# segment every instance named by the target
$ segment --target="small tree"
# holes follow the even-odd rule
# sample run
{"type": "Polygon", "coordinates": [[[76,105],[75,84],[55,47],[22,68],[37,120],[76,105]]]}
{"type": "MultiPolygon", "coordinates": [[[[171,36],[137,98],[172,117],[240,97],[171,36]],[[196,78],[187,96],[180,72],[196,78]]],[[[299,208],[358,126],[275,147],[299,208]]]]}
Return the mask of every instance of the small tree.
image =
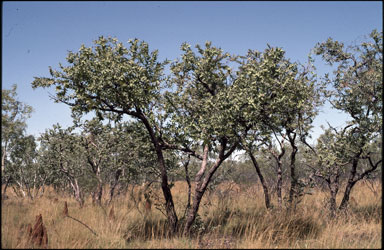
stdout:
{"type": "Polygon", "coordinates": [[[348,148],[348,141],[349,139],[346,130],[338,131],[333,128],[329,128],[318,138],[315,153],[311,152],[308,156],[310,162],[309,166],[314,170],[314,176],[317,177],[326,182],[328,188],[330,193],[329,204],[329,208],[331,217],[335,217],[337,208],[336,197],[340,188],[340,179],[345,172],[350,162],[348,156],[349,155],[348,148]],[[315,168],[312,168],[311,164],[315,163],[315,168]]]}
{"type": "Polygon", "coordinates": [[[178,149],[194,156],[202,160],[200,168],[195,177],[195,187],[193,200],[191,209],[189,209],[183,233],[188,234],[193,223],[197,215],[201,200],[209,184],[214,173],[220,166],[232,153],[238,145],[236,134],[236,124],[234,119],[235,111],[229,100],[231,99],[229,89],[232,84],[231,73],[231,69],[228,64],[231,58],[229,54],[224,52],[219,48],[211,46],[211,42],[207,42],[204,49],[200,45],[196,45],[198,54],[193,51],[189,44],[184,43],[181,47],[183,54],[181,60],[174,63],[171,67],[173,75],[171,81],[177,89],[174,93],[167,93],[167,110],[173,125],[172,129],[180,142],[176,144],[164,143],[170,149],[178,149]],[[215,159],[210,165],[209,154],[210,152],[215,154],[215,159]],[[195,148],[202,147],[203,154],[201,156],[195,148]]]}
{"type": "Polygon", "coordinates": [[[6,184],[3,191],[3,197],[5,197],[6,190],[9,184],[12,180],[12,176],[15,172],[14,166],[11,166],[12,163],[10,159],[10,154],[18,154],[17,158],[23,157],[18,151],[17,147],[23,146],[19,144],[24,140],[30,141],[25,137],[26,119],[29,118],[32,112],[32,107],[28,105],[17,100],[17,85],[13,85],[11,89],[7,90],[8,89],[2,89],[2,105],[1,150],[1,158],[2,180],[2,184],[6,184]]]}
{"type": "Polygon", "coordinates": [[[164,158],[163,149],[160,143],[161,135],[157,128],[159,124],[157,114],[160,95],[162,89],[163,71],[164,65],[168,62],[157,62],[158,51],[150,52],[147,43],[136,40],[129,40],[130,48],[125,48],[117,39],[100,37],[95,43],[94,48],[88,48],[82,45],[78,53],[69,52],[67,59],[69,66],[60,65],[61,71],[50,69],[51,78],[41,77],[36,77],[32,84],[34,88],[56,86],[55,100],[70,105],[74,113],[82,114],[94,111],[99,118],[107,117],[118,122],[123,115],[127,115],[143,123],[157,155],[157,162],[161,175],[162,189],[165,201],[166,211],[171,231],[176,231],[177,217],[172,196],[168,182],[167,168],[164,158]]]}
{"type": "Polygon", "coordinates": [[[52,183],[57,186],[65,186],[68,184],[73,193],[74,196],[81,208],[84,204],[84,185],[82,182],[89,179],[87,175],[86,166],[86,162],[84,158],[84,150],[81,146],[80,141],[80,137],[73,132],[74,127],[70,127],[66,129],[61,128],[61,126],[57,124],[51,129],[47,129],[40,137],[40,164],[47,166],[52,173],[53,177],[52,183]]]}
{"type": "MultiPolygon", "coordinates": [[[[312,122],[317,113],[317,109],[321,104],[319,88],[315,85],[314,76],[310,59],[308,66],[300,68],[297,63],[291,63],[285,56],[285,52],[280,48],[273,48],[269,46],[263,53],[250,50],[247,56],[240,66],[235,87],[237,93],[235,97],[241,112],[239,123],[242,124],[243,130],[256,136],[249,137],[248,133],[243,133],[242,137],[252,143],[259,141],[271,143],[273,137],[279,144],[281,148],[281,153],[274,153],[278,163],[281,163],[281,157],[285,154],[284,140],[288,142],[292,148],[290,158],[290,163],[291,185],[289,195],[289,201],[291,204],[298,192],[298,180],[295,169],[296,163],[296,156],[298,149],[297,140],[305,141],[309,134],[312,122]]],[[[278,164],[278,190],[279,204],[281,204],[281,164],[278,164]]],[[[256,159],[252,156],[251,147],[248,146],[244,148],[247,149],[258,173],[262,181],[263,179],[260,170],[258,170],[256,159]]],[[[269,207],[269,202],[267,186],[261,181],[263,185],[267,207],[269,207]]]]}
{"type": "Polygon", "coordinates": [[[315,47],[315,54],[320,55],[330,65],[336,64],[337,66],[332,79],[326,74],[324,82],[332,86],[327,95],[329,101],[334,108],[349,114],[351,119],[343,130],[349,130],[349,161],[351,165],[348,181],[340,207],[340,209],[345,209],[348,204],[350,193],[354,185],[379,167],[382,161],[380,158],[375,163],[372,158],[373,154],[369,147],[373,139],[379,136],[382,137],[382,103],[383,81],[382,76],[383,48],[382,33],[374,29],[370,34],[370,41],[365,41],[358,45],[349,46],[346,50],[344,44],[329,38],[326,42],[319,44],[315,47]],[[361,159],[367,159],[369,163],[369,167],[365,169],[359,169],[361,159]]]}

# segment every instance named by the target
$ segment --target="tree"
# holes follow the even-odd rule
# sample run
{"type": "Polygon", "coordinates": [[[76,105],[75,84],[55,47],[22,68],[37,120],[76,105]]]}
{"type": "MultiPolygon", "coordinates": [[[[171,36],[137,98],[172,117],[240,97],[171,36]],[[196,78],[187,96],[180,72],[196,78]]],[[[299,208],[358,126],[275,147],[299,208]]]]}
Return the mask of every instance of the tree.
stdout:
{"type": "Polygon", "coordinates": [[[32,112],[32,107],[28,105],[17,100],[17,85],[13,85],[10,90],[4,89],[2,91],[2,108],[1,151],[2,185],[5,181],[5,187],[3,191],[4,196],[9,183],[12,177],[11,172],[9,168],[11,163],[9,158],[10,154],[15,153],[16,147],[20,145],[18,143],[24,136],[26,125],[26,119],[29,118],[32,112]]]}
{"type": "Polygon", "coordinates": [[[183,52],[182,58],[171,65],[172,77],[170,82],[175,85],[176,91],[172,93],[168,92],[165,98],[168,100],[167,107],[167,111],[170,117],[173,131],[177,136],[178,143],[172,144],[169,142],[164,142],[167,148],[180,150],[196,157],[201,160],[200,168],[194,178],[195,184],[194,196],[191,209],[188,210],[184,231],[185,234],[190,233],[190,229],[197,215],[201,200],[215,172],[220,166],[232,153],[237,148],[238,144],[235,121],[234,116],[237,115],[233,107],[229,101],[232,97],[230,95],[229,89],[232,84],[231,71],[229,64],[231,57],[228,53],[224,53],[222,49],[211,46],[211,42],[206,42],[205,49],[196,44],[197,54],[192,50],[189,44],[185,43],[180,47],[183,52]],[[215,160],[210,164],[209,153],[214,153],[215,160]],[[202,146],[202,155],[196,150],[202,146]]]}
{"type": "Polygon", "coordinates": [[[86,169],[86,162],[84,158],[84,151],[81,147],[80,142],[80,137],[73,132],[74,127],[70,127],[66,129],[60,128],[62,127],[58,124],[51,129],[47,129],[44,133],[42,133],[39,139],[40,143],[41,164],[48,166],[54,177],[52,181],[56,186],[65,186],[68,184],[73,193],[74,196],[80,207],[84,206],[84,186],[83,181],[88,180],[86,169]]]}
{"type": "Polygon", "coordinates": [[[314,50],[314,54],[322,56],[323,60],[330,65],[336,64],[336,69],[333,73],[334,78],[330,78],[327,73],[323,81],[333,87],[327,93],[328,100],[334,108],[349,114],[351,119],[343,129],[348,135],[348,155],[351,166],[348,180],[342,201],[339,208],[344,210],[348,205],[349,197],[352,189],[355,184],[374,171],[381,165],[382,159],[373,162],[373,151],[371,151],[369,146],[376,137],[382,137],[382,103],[383,81],[382,77],[383,47],[382,32],[374,30],[369,34],[370,40],[365,41],[358,45],[352,45],[345,49],[343,43],[336,41],[330,38],[325,42],[317,44],[314,50]],[[360,162],[365,159],[370,163],[368,168],[362,170],[360,162]]]}
{"type": "MultiPolygon", "coordinates": [[[[281,157],[285,154],[284,141],[288,141],[291,147],[290,163],[291,185],[289,195],[289,201],[291,204],[298,192],[299,184],[295,169],[296,163],[296,156],[298,149],[297,141],[299,140],[304,142],[309,135],[309,131],[313,120],[317,113],[317,108],[321,105],[320,92],[320,87],[315,84],[311,57],[307,66],[299,67],[298,63],[291,63],[285,56],[285,52],[280,48],[273,48],[268,45],[268,48],[262,53],[250,50],[247,55],[241,63],[236,81],[235,87],[236,95],[234,95],[242,116],[238,119],[244,130],[242,138],[252,144],[243,144],[251,157],[258,173],[264,189],[266,203],[267,209],[269,206],[269,198],[267,185],[263,182],[263,177],[257,165],[256,159],[252,155],[252,149],[251,145],[257,142],[267,143],[271,146],[271,141],[273,137],[278,143],[281,149],[281,153],[274,153],[277,162],[281,163],[281,157]]],[[[279,204],[281,204],[281,164],[278,164],[277,175],[279,204]]]]}
{"type": "Polygon", "coordinates": [[[107,38],[101,37],[95,42],[94,48],[88,48],[82,45],[78,53],[69,52],[67,59],[69,66],[60,65],[61,72],[50,68],[51,78],[43,77],[36,77],[32,84],[33,88],[56,86],[55,100],[70,105],[74,113],[82,114],[94,111],[99,118],[107,117],[112,120],[119,121],[123,115],[127,115],[143,123],[151,140],[157,156],[157,162],[161,175],[162,189],[165,200],[166,212],[171,230],[176,231],[177,217],[172,196],[168,182],[167,169],[160,140],[161,136],[157,128],[158,124],[157,111],[162,88],[163,72],[164,65],[168,62],[157,62],[158,51],[150,52],[148,44],[137,39],[129,41],[130,47],[126,48],[114,38],[107,38]]]}
{"type": "Polygon", "coordinates": [[[318,138],[315,153],[309,154],[310,163],[309,166],[313,163],[315,164],[315,168],[311,167],[314,171],[314,176],[319,178],[325,181],[328,187],[330,194],[329,203],[330,217],[335,217],[337,208],[336,199],[340,186],[340,178],[345,173],[349,163],[348,153],[348,141],[352,138],[348,138],[348,135],[344,134],[349,132],[345,130],[339,131],[333,128],[329,128],[318,138]]]}
{"type": "Polygon", "coordinates": [[[118,173],[113,157],[117,147],[118,147],[121,142],[121,138],[116,136],[116,134],[110,124],[103,125],[99,119],[95,118],[94,119],[87,121],[80,125],[82,129],[80,136],[80,145],[83,149],[84,155],[86,158],[87,166],[89,166],[90,171],[97,181],[97,188],[93,192],[93,202],[101,206],[101,202],[103,191],[103,187],[106,183],[106,178],[102,176],[109,176],[112,171],[115,174],[117,183],[119,176],[116,176],[118,173]]]}

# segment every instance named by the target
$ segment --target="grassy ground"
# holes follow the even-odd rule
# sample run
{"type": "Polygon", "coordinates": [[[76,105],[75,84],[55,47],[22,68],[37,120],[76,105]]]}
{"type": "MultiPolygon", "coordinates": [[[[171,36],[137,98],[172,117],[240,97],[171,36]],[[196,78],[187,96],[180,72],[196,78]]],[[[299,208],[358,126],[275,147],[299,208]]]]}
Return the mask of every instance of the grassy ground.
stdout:
{"type": "MultiPolygon", "coordinates": [[[[221,192],[216,191],[206,195],[202,201],[197,222],[194,226],[195,235],[191,237],[177,237],[169,238],[166,233],[165,216],[153,205],[151,211],[146,212],[142,201],[136,206],[129,194],[117,197],[111,206],[100,207],[92,205],[91,201],[87,200],[84,207],[80,208],[74,199],[67,196],[55,194],[52,190],[48,190],[43,197],[32,201],[20,199],[14,196],[12,189],[8,189],[9,198],[2,202],[1,248],[32,248],[26,239],[26,227],[28,223],[33,225],[36,215],[41,214],[48,233],[48,248],[381,248],[382,222],[381,183],[374,184],[378,191],[376,195],[363,183],[358,183],[352,193],[353,200],[347,213],[339,215],[335,220],[329,220],[325,208],[327,193],[317,190],[311,195],[306,195],[295,211],[289,212],[285,209],[274,209],[268,212],[264,207],[263,195],[260,186],[242,187],[226,184],[220,187],[221,192]],[[97,236],[78,222],[62,215],[65,201],[67,201],[70,216],[81,221],[93,230],[97,236]],[[113,205],[114,219],[108,216],[113,205]]],[[[178,182],[172,189],[179,218],[183,215],[186,202],[186,183],[178,182]]]]}

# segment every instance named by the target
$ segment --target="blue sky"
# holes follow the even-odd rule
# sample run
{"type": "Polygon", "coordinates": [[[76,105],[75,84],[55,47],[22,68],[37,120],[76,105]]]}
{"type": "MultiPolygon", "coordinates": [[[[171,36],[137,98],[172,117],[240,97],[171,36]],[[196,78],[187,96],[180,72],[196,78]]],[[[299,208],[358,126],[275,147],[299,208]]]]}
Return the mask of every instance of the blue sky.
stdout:
{"type": "MultiPolygon", "coordinates": [[[[286,52],[287,57],[294,61],[306,62],[307,56],[316,43],[324,41],[330,37],[348,44],[360,40],[374,29],[382,30],[382,1],[327,1],[311,2],[234,1],[220,2],[189,1],[117,2],[105,1],[31,2],[4,1],[2,7],[2,88],[9,89],[12,84],[17,84],[19,100],[32,106],[35,110],[28,122],[27,133],[37,136],[55,123],[59,123],[66,127],[72,124],[69,107],[63,104],[56,104],[49,98],[48,89],[32,89],[31,84],[33,77],[49,76],[48,67],[58,68],[59,62],[64,63],[68,51],[77,51],[82,43],[89,47],[100,35],[112,36],[125,43],[132,38],[138,38],[149,43],[150,48],[159,50],[160,59],[174,60],[181,54],[180,45],[185,41],[192,45],[203,44],[208,41],[230,53],[244,55],[248,49],[264,50],[267,44],[282,47],[286,52]]],[[[342,114],[325,107],[323,112],[315,119],[313,135],[315,139],[321,132],[319,126],[327,121],[334,126],[341,126],[347,117],[342,114]]],[[[317,63],[318,73],[322,74],[330,69],[317,63]]]]}

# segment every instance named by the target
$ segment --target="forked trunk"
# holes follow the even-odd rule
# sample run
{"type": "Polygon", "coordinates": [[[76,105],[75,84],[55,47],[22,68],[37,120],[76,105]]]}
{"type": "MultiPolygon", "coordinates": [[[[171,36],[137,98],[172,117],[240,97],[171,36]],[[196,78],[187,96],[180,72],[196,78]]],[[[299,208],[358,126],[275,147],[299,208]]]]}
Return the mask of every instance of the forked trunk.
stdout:
{"type": "Polygon", "coordinates": [[[189,235],[191,227],[196,218],[201,200],[213,175],[218,168],[224,160],[230,156],[232,152],[237,148],[237,144],[233,145],[232,147],[226,154],[224,153],[226,145],[226,142],[223,142],[220,150],[219,155],[214,164],[208,171],[207,176],[203,177],[206,171],[208,160],[208,156],[209,146],[205,144],[204,151],[203,160],[199,171],[196,175],[195,180],[195,194],[193,200],[192,208],[189,210],[186,222],[184,228],[184,235],[189,235]]]}
{"type": "Polygon", "coordinates": [[[350,194],[353,187],[356,184],[357,180],[355,180],[355,177],[357,173],[358,158],[355,158],[353,161],[351,170],[347,185],[346,187],[342,201],[339,207],[339,210],[343,210],[347,208],[349,203],[350,194]]]}

